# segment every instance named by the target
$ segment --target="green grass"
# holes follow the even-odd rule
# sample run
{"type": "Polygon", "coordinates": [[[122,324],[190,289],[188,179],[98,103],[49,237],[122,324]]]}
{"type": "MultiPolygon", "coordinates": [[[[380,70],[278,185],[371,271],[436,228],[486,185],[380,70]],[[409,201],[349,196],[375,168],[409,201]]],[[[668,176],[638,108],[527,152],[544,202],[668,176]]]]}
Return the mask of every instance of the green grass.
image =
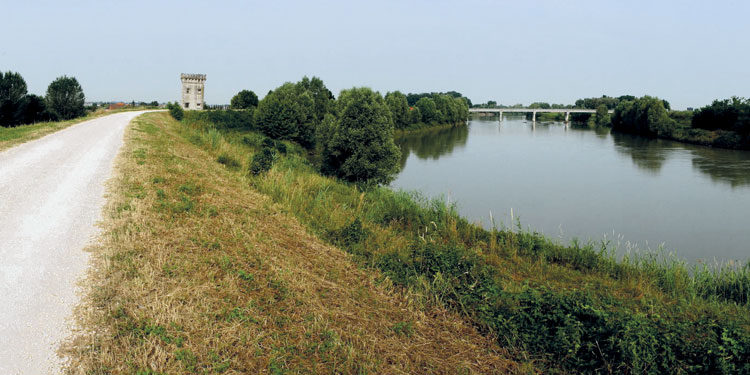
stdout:
{"type": "MultiPolygon", "coordinates": [[[[360,191],[357,187],[319,174],[303,152],[290,152],[275,159],[271,169],[250,179],[252,186],[267,195],[295,216],[319,237],[350,252],[363,266],[382,271],[393,283],[422,297],[420,304],[446,306],[467,316],[482,330],[497,337],[498,342],[512,350],[518,360],[529,360],[550,372],[701,373],[741,373],[750,371],[750,313],[747,306],[750,293],[750,267],[742,264],[708,268],[690,266],[677,259],[653,254],[633,254],[618,260],[606,243],[561,245],[537,234],[515,229],[485,230],[460,217],[454,207],[440,200],[426,199],[415,193],[395,192],[383,187],[360,191]]],[[[228,132],[220,149],[234,155],[253,155],[261,149],[254,140],[262,136],[248,132],[228,132]]],[[[205,130],[186,127],[182,129],[184,138],[210,137],[205,130]]]]}

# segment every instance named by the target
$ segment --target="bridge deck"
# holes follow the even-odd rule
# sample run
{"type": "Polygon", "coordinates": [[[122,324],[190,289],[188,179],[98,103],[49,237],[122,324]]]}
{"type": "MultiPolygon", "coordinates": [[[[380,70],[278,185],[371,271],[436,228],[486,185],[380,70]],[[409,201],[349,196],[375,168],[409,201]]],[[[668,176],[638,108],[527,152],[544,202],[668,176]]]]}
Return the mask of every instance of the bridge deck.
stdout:
{"type": "MultiPolygon", "coordinates": [[[[596,113],[596,110],[592,109],[582,109],[578,108],[562,109],[550,109],[528,108],[470,108],[469,111],[471,113],[534,113],[532,112],[544,113],[596,113]]],[[[613,113],[613,110],[608,110],[609,113],[613,113]]]]}

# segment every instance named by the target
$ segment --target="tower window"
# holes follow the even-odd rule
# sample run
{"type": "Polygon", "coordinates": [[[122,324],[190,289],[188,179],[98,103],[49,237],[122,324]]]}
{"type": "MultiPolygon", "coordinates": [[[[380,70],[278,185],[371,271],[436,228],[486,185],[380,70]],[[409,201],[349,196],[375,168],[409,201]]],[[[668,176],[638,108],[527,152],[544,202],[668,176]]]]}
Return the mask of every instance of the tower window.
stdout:
{"type": "Polygon", "coordinates": [[[185,108],[189,108],[189,103],[187,102],[185,102],[184,105],[185,108]]]}
{"type": "Polygon", "coordinates": [[[190,89],[188,88],[186,88],[186,93],[189,93],[190,91],[190,89]]]}

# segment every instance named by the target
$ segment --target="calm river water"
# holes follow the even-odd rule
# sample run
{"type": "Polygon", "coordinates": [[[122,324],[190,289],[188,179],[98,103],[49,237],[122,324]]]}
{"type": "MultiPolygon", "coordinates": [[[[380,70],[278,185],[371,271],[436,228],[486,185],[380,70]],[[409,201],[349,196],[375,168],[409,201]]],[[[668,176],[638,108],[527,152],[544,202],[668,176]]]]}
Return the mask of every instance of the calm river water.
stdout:
{"type": "Polygon", "coordinates": [[[491,214],[497,226],[511,225],[511,210],[525,229],[532,229],[566,244],[574,237],[582,241],[607,239],[621,252],[663,249],[691,262],[735,259],[744,261],[750,257],[750,152],[715,149],[662,140],[655,140],[585,128],[566,127],[561,122],[537,122],[534,127],[530,121],[505,117],[504,122],[471,120],[468,126],[432,131],[396,140],[402,151],[402,171],[391,185],[395,189],[418,190],[430,197],[441,196],[456,203],[462,216],[488,227],[491,214]]]}

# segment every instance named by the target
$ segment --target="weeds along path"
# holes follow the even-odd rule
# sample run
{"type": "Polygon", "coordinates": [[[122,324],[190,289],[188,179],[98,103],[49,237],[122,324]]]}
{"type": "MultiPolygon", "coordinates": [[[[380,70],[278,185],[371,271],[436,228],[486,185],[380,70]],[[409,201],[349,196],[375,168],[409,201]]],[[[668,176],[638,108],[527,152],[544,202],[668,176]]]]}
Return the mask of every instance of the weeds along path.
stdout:
{"type": "Polygon", "coordinates": [[[229,373],[331,373],[386,374],[421,373],[441,374],[514,372],[518,368],[490,338],[484,337],[455,313],[413,305],[410,299],[392,289],[377,273],[356,267],[347,253],[322,243],[268,197],[253,190],[241,174],[230,172],[210,155],[178,135],[179,124],[164,114],[148,114],[137,119],[126,134],[126,143],[116,165],[116,177],[111,182],[101,242],[93,250],[92,283],[78,317],[84,329],[64,350],[71,360],[70,373],[229,373]]]}
{"type": "Polygon", "coordinates": [[[122,143],[123,133],[129,122],[144,112],[130,112],[111,115],[84,122],[38,140],[0,152],[0,374],[35,374],[60,373],[60,362],[56,353],[58,344],[69,332],[68,320],[77,301],[75,283],[87,266],[87,256],[83,249],[90,237],[96,233],[95,226],[103,205],[104,182],[109,177],[115,157],[122,143]]]}

